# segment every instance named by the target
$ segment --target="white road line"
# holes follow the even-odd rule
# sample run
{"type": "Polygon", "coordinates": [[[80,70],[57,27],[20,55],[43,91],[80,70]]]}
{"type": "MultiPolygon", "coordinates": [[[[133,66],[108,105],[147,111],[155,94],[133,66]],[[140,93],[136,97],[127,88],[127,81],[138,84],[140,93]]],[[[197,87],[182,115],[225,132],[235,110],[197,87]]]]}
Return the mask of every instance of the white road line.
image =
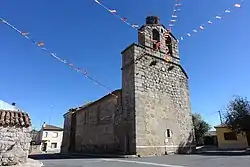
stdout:
{"type": "Polygon", "coordinates": [[[156,166],[171,167],[187,167],[185,166],[174,165],[162,164],[149,162],[137,161],[122,160],[116,159],[102,159],[103,161],[112,162],[116,162],[131,163],[139,164],[150,165],[156,166]]]}

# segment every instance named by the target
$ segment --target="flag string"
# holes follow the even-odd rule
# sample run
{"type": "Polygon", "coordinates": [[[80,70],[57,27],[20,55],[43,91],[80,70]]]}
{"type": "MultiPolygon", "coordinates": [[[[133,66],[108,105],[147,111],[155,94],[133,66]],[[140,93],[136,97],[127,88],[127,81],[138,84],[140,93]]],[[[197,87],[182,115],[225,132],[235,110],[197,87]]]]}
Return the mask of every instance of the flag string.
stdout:
{"type": "Polygon", "coordinates": [[[177,23],[177,19],[178,15],[177,14],[180,10],[181,5],[180,1],[182,0],[176,0],[175,4],[174,5],[170,21],[169,22],[168,26],[170,29],[175,26],[176,21],[177,23]]]}
{"type": "Polygon", "coordinates": [[[190,37],[199,32],[201,32],[209,25],[211,25],[215,22],[213,21],[221,20],[225,17],[224,16],[232,12],[234,9],[239,8],[241,7],[243,2],[245,1],[243,0],[239,1],[241,2],[235,4],[231,7],[226,9],[221,13],[217,15],[216,15],[209,20],[203,24],[202,24],[198,27],[200,28],[194,29],[191,31],[180,37],[178,40],[182,41],[188,37],[190,37]]]}
{"type": "Polygon", "coordinates": [[[45,52],[49,55],[51,56],[60,62],[66,65],[74,70],[79,73],[83,74],[86,78],[90,80],[97,85],[107,90],[111,95],[116,97],[117,98],[119,97],[113,93],[112,93],[113,91],[108,87],[92,77],[87,73],[87,71],[78,67],[66,60],[61,58],[54,53],[55,52],[50,52],[45,46],[44,42],[40,41],[39,42],[35,41],[31,36],[30,38],[30,33],[21,31],[17,28],[11,24],[7,21],[2,18],[0,18],[0,21],[17,32],[24,37],[30,41],[45,52]]]}

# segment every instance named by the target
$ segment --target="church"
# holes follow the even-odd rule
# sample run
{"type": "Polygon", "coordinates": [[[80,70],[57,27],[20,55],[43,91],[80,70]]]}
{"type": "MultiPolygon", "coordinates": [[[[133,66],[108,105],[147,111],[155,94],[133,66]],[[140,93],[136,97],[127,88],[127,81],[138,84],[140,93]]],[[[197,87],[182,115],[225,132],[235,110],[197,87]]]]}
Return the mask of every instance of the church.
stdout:
{"type": "Polygon", "coordinates": [[[122,56],[122,88],[111,93],[95,101],[76,108],[70,109],[64,116],[64,131],[61,152],[66,153],[71,152],[104,154],[124,154],[145,156],[156,155],[160,155],[172,153],[190,153],[195,149],[194,138],[194,132],[191,111],[188,83],[188,75],[181,66],[178,45],[178,41],[169,30],[166,29],[160,22],[159,18],[155,16],[147,16],[145,25],[138,29],[138,43],[133,43],[121,52],[122,56]]]}

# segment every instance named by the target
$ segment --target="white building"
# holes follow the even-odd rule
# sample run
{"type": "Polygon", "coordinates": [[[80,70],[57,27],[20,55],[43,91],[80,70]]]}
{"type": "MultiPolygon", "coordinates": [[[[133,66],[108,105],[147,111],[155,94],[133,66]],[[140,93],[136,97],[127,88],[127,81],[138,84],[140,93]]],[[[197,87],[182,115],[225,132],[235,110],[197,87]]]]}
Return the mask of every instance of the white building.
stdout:
{"type": "Polygon", "coordinates": [[[60,152],[63,135],[63,130],[62,128],[51,125],[46,125],[45,123],[39,132],[39,133],[37,141],[39,143],[41,143],[40,150],[44,152],[51,152],[55,153],[60,152]]]}

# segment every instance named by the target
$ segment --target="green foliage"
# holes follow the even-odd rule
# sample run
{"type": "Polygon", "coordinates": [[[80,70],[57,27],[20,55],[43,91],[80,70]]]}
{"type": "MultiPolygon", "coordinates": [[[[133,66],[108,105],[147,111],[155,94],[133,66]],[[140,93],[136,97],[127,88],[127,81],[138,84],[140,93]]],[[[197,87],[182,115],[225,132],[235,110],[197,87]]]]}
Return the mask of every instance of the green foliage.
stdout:
{"type": "Polygon", "coordinates": [[[211,127],[208,123],[203,120],[200,114],[192,114],[192,118],[194,127],[195,134],[196,144],[199,145],[203,145],[204,143],[204,137],[207,132],[211,129],[211,127]]]}
{"type": "Polygon", "coordinates": [[[231,128],[234,132],[238,133],[250,131],[250,103],[247,99],[247,98],[240,97],[236,97],[236,98],[230,101],[227,107],[227,113],[225,116],[225,124],[231,128]]]}

